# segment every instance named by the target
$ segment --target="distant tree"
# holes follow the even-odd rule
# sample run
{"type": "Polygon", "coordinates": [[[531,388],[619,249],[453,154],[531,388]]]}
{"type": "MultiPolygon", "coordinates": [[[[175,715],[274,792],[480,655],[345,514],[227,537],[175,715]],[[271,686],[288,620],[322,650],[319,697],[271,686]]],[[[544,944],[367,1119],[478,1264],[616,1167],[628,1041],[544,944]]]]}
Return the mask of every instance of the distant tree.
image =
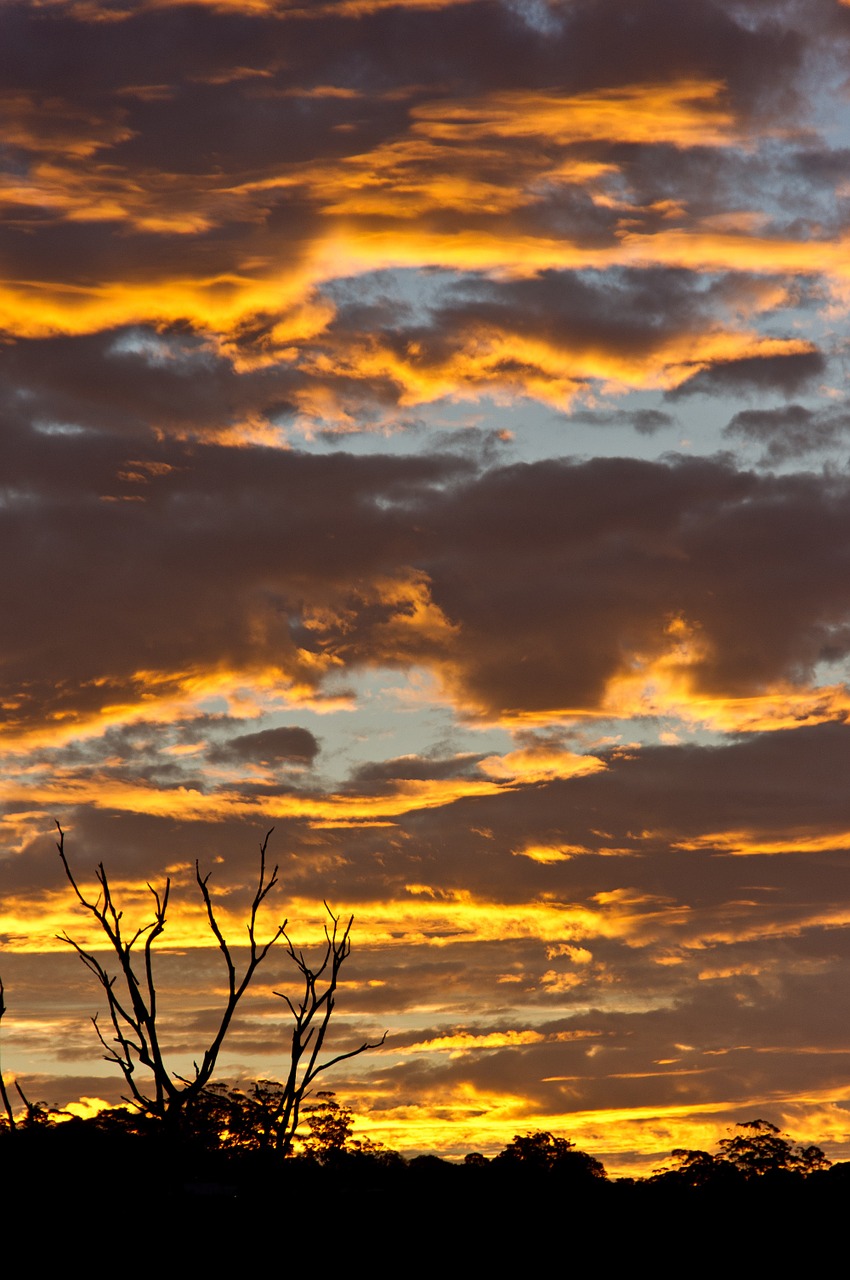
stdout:
{"type": "Polygon", "coordinates": [[[677,1162],[673,1167],[667,1166],[657,1171],[652,1177],[651,1182],[663,1181],[691,1187],[704,1187],[716,1184],[738,1178],[738,1171],[718,1157],[699,1149],[692,1149],[673,1149],[672,1158],[677,1162]]]}
{"type": "Polygon", "coordinates": [[[259,1143],[287,1155],[299,1124],[301,1104],[315,1078],[334,1065],[383,1044],[386,1034],[377,1043],[367,1041],[322,1063],[319,1059],[333,1011],[340,971],[350,953],[352,916],[344,928],[326,905],[331,925],[325,925],[325,950],[315,969],[287,936],[285,920],[264,944],[256,940],[258,910],[277,883],[278,865],[268,873],[266,859],[270,830],[261,844],[258,884],[249,908],[247,964],[239,974],[230,946],[219,927],[209,889],[209,873],[203,877],[196,861],[195,877],[206,911],[208,926],[223,956],[227,974],[227,992],[214,1035],[189,1079],[170,1072],[164,1058],[152,945],[164,932],[170,892],[170,879],[161,892],[148,885],[153,901],[153,919],[126,937],[122,932],[123,912],[118,908],[102,862],[96,870],[99,895],[93,901],[83,893],[66,857],[64,832],[57,822],[59,856],[77,900],[96,919],[118,963],[119,974],[113,976],[92,951],[88,951],[66,933],[59,936],[72,947],[104,990],[113,1035],[108,1041],[94,1016],[93,1023],[107,1060],[120,1069],[129,1093],[123,1099],[139,1112],[187,1133],[227,1134],[234,1144],[251,1142],[246,1135],[249,1120],[258,1126],[259,1143]],[[293,1019],[287,1078],[282,1082],[260,1081],[248,1095],[210,1084],[218,1056],[236,1010],[257,969],[281,937],[302,981],[301,995],[294,1001],[280,992],[274,993],[286,1002],[293,1019]],[[151,1081],[138,1080],[137,1066],[147,1068],[151,1081]]]}
{"type": "Polygon", "coordinates": [[[484,1154],[478,1151],[467,1153],[464,1157],[463,1166],[479,1169],[486,1167],[490,1162],[484,1154]]]}
{"type": "Polygon", "coordinates": [[[568,1175],[572,1177],[604,1179],[607,1175],[601,1162],[576,1148],[573,1142],[545,1131],[538,1131],[522,1135],[516,1135],[506,1148],[495,1156],[492,1163],[497,1169],[522,1173],[551,1174],[568,1175]]]}
{"type": "Polygon", "coordinates": [[[816,1146],[803,1147],[788,1140],[775,1125],[761,1119],[738,1123],[735,1128],[741,1131],[719,1141],[720,1159],[733,1165],[747,1178],[754,1178],[778,1172],[791,1172],[805,1175],[829,1167],[830,1163],[821,1149],[816,1146]]]}
{"type": "Polygon", "coordinates": [[[311,967],[302,950],[296,949],[290,939],[286,937],[288,953],[299,973],[302,984],[302,995],[294,1001],[286,993],[274,993],[287,1004],[293,1019],[289,1071],[277,1104],[271,1115],[276,1149],[284,1155],[289,1154],[300,1120],[300,1108],[314,1080],[333,1066],[384,1044],[387,1032],[376,1042],[367,1041],[324,1062],[319,1059],[335,1004],[340,971],[351,952],[350,934],[354,916],[349,917],[347,924],[341,930],[340,920],[325,903],[330,923],[324,925],[325,947],[316,969],[311,967]]]}
{"type": "Polygon", "coordinates": [[[354,1138],[353,1133],[354,1112],[337,1101],[333,1091],[319,1091],[316,1096],[320,1100],[305,1107],[306,1122],[309,1133],[302,1141],[305,1153],[325,1165],[337,1163],[346,1157],[365,1157],[382,1162],[394,1162],[401,1159],[381,1143],[369,1138],[354,1138]]]}
{"type": "Polygon", "coordinates": [[[770,1175],[795,1175],[804,1176],[828,1168],[830,1163],[821,1148],[812,1145],[804,1147],[787,1139],[776,1126],[761,1119],[736,1124],[734,1133],[718,1142],[719,1152],[715,1155],[699,1150],[675,1149],[672,1154],[677,1166],[661,1169],[654,1180],[671,1180],[691,1186],[718,1186],[736,1178],[751,1181],[770,1175]]]}
{"type": "Polygon", "coordinates": [[[305,1109],[306,1122],[309,1132],[303,1141],[304,1150],[322,1161],[344,1152],[348,1148],[353,1136],[353,1113],[337,1101],[332,1091],[318,1091],[317,1098],[321,1100],[307,1105],[305,1109]]]}

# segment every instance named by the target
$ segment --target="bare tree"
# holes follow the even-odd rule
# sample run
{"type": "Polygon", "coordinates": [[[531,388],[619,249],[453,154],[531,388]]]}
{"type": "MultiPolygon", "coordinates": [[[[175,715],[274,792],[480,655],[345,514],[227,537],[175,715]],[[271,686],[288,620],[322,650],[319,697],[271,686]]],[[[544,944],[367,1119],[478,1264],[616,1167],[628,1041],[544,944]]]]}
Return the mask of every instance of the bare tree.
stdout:
{"type": "Polygon", "coordinates": [[[324,902],[331,924],[325,924],[325,950],[317,969],[311,968],[302,950],[296,949],[289,937],[285,935],[289,956],[296,966],[303,981],[302,995],[296,1004],[286,993],[274,992],[286,1002],[294,1021],[291,1039],[289,1072],[274,1113],[273,1133],[275,1146],[284,1155],[289,1154],[299,1123],[301,1105],[313,1082],[319,1075],[337,1064],[383,1045],[387,1035],[386,1030],[380,1040],[364,1043],[320,1063],[319,1058],[334,1008],[340,971],[351,950],[350,934],[354,919],[352,915],[340,932],[340,920],[324,902]]]}
{"type": "MultiPolygon", "coordinates": [[[[9,1095],[0,1062],[0,1102],[5,1113],[5,1119],[0,1119],[0,1131],[7,1127],[10,1133],[14,1133],[19,1127],[32,1127],[37,1124],[46,1123],[49,1119],[50,1113],[46,1103],[32,1103],[24,1092],[19,1080],[15,1079],[14,1086],[25,1108],[23,1116],[16,1117],[9,1095]]],[[[3,982],[0,978],[0,1023],[6,1012],[3,982]]]]}
{"type": "Polygon", "coordinates": [[[119,963],[120,975],[110,975],[100,960],[66,933],[59,936],[74,949],[104,990],[113,1034],[108,1041],[95,1016],[92,1020],[107,1060],[120,1068],[130,1094],[123,1099],[148,1116],[178,1123],[211,1082],[217,1058],[237,1007],[255,973],[274,944],[281,938],[300,976],[302,994],[294,1001],[285,993],[275,992],[287,1005],[294,1021],[291,1035],[288,1072],[285,1082],[259,1081],[252,1100],[261,1132],[261,1144],[288,1155],[299,1123],[301,1105],[315,1078],[335,1065],[384,1044],[386,1035],[319,1062],[335,1003],[340,971],[351,952],[352,915],[344,928],[325,902],[330,921],[324,926],[325,948],[315,969],[287,935],[285,920],[265,944],[255,938],[258,908],[277,883],[278,865],[268,874],[266,858],[271,829],[261,844],[259,877],[247,924],[249,956],[241,978],[215,915],[208,884],[209,874],[202,876],[196,861],[196,879],[206,910],[208,926],[224,957],[228,978],[228,993],[216,1032],[190,1080],[172,1073],[166,1067],[159,1032],[157,992],[153,969],[152,947],[165,928],[170,889],[170,879],[161,893],[148,884],[154,903],[153,919],[125,939],[121,929],[122,913],[117,906],[102,862],[95,874],[100,889],[95,902],[85,897],[67,861],[63,830],[57,821],[59,854],[67,877],[80,904],[96,919],[119,963]],[[137,1080],[136,1066],[145,1066],[153,1077],[152,1083],[137,1080]]]}
{"type": "MultiPolygon", "coordinates": [[[[10,1131],[14,1131],[16,1127],[16,1123],[13,1109],[8,1094],[2,1070],[2,1065],[0,1062],[0,1098],[6,1118],[6,1123],[10,1131]]],[[[2,980],[0,978],[0,1023],[6,1011],[4,995],[4,988],[2,980]]]]}
{"type": "Polygon", "coordinates": [[[270,830],[261,845],[258,884],[251,903],[248,924],[249,959],[240,978],[230,949],[216,920],[208,886],[209,874],[202,876],[196,861],[196,879],[205,905],[209,926],[223,955],[228,975],[228,991],[217,1029],[200,1062],[194,1061],[194,1076],[188,1080],[169,1071],[164,1059],[159,1033],[157,991],[154,977],[152,951],[154,941],[164,932],[170,891],[169,878],[162,893],[148,884],[154,903],[153,919],[125,939],[122,929],[123,912],[117,908],[104,866],[99,864],[95,875],[100,888],[96,901],[89,900],[80,888],[66,857],[64,832],[57,821],[59,855],[69,881],[80,904],[90,912],[102,929],[119,964],[120,976],[110,974],[98,958],[65,933],[59,936],[73,948],[104,990],[114,1037],[108,1042],[95,1016],[92,1020],[107,1059],[121,1070],[130,1095],[123,1099],[148,1116],[177,1122],[211,1079],[219,1053],[237,1007],[258,968],[276,941],[285,935],[285,921],[267,942],[260,944],[256,937],[257,914],[262,903],[277,883],[278,865],[268,875],[266,857],[270,830]],[[153,1077],[152,1084],[136,1078],[137,1064],[146,1067],[153,1077]],[[133,952],[138,943],[142,950],[133,952]]]}

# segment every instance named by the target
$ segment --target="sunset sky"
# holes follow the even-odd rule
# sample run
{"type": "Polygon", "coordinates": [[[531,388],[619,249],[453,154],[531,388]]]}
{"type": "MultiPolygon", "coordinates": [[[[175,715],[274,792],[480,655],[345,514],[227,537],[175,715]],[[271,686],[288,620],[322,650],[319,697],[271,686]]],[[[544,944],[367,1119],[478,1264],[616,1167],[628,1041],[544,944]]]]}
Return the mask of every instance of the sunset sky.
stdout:
{"type": "MultiPolygon", "coordinates": [[[[103,861],[129,920],[148,918],[147,883],[175,885],[159,966],[172,1064],[183,1072],[204,1049],[225,977],[193,893],[195,858],[209,871],[228,938],[240,940],[265,831],[282,881],[263,928],[287,919],[299,946],[320,941],[324,901],[356,922],[335,1020],[340,1051],[389,1030],[386,1044],[327,1077],[374,1137],[407,1152],[495,1152],[516,1133],[542,1128],[573,1138],[615,1172],[649,1171],[678,1146],[708,1147],[734,1122],[760,1116],[850,1159],[850,404],[845,393],[850,299],[850,2],[804,0],[5,0],[0,9],[0,329],[2,588],[0,592],[0,970],[6,989],[2,1068],[51,1103],[118,1101],[122,1083],[101,1056],[90,1022],[100,995],[58,932],[95,940],[63,877],[52,833],[57,818],[82,881],[103,861]]],[[[276,1077],[285,1071],[287,962],[282,949],[268,959],[224,1049],[219,1078],[276,1077]]]]}

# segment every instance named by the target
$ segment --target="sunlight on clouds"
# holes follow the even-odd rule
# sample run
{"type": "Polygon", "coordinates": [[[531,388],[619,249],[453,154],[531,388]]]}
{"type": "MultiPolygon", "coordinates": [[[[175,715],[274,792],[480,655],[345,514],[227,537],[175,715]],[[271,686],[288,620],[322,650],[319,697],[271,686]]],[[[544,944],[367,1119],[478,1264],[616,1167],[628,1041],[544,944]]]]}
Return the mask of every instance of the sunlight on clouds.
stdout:
{"type": "MultiPolygon", "coordinates": [[[[402,1145],[456,1157],[475,1149],[492,1157],[518,1134],[542,1130],[570,1138],[581,1149],[602,1160],[610,1176],[645,1176],[650,1170],[670,1163],[672,1149],[712,1150],[742,1116],[766,1110],[779,1121],[792,1140],[813,1143],[837,1142],[847,1146],[846,1104],[850,1098],[848,1087],[829,1088],[819,1093],[774,1093],[767,1097],[746,1093],[738,1097],[686,1104],[541,1111],[521,1095],[460,1084],[422,1093],[419,1105],[392,1104],[391,1096],[381,1098],[381,1108],[368,1110],[361,1118],[363,1132],[392,1146],[402,1145]]],[[[355,1104],[367,1109],[380,1096],[375,1093],[356,1095],[355,1104]]]]}
{"type": "MultiPolygon", "coordinates": [[[[602,381],[608,394],[621,394],[630,389],[673,388],[717,361],[785,356],[811,352],[811,344],[795,339],[766,338],[747,330],[680,333],[655,340],[654,349],[630,353],[607,346],[601,337],[530,337],[513,332],[506,314],[503,329],[478,321],[466,331],[446,335],[439,355],[423,352],[417,343],[401,351],[375,334],[364,340],[356,337],[333,353],[305,354],[299,367],[325,381],[320,416],[335,421],[345,411],[335,407],[332,394],[334,380],[388,380],[397,387],[399,405],[416,406],[449,397],[476,399],[483,393],[500,398],[528,397],[562,411],[587,390],[588,381],[602,381]]],[[[293,395],[305,413],[315,412],[315,391],[310,387],[293,395]]]]}
{"type": "MultiPolygon", "coordinates": [[[[579,942],[591,937],[626,938],[641,926],[640,904],[632,897],[620,902],[616,895],[591,907],[541,900],[508,904],[482,898],[467,891],[446,891],[413,884],[406,886],[408,897],[357,903],[355,931],[359,947],[426,945],[438,947],[463,942],[490,942],[511,939],[533,939],[551,943],[579,942]]],[[[77,910],[65,889],[17,901],[10,895],[0,909],[0,931],[9,937],[9,950],[42,952],[62,949],[55,935],[66,930],[84,945],[93,946],[101,939],[97,929],[77,910]]],[[[194,870],[175,871],[173,877],[181,908],[171,912],[162,950],[210,947],[210,935],[203,907],[193,895],[194,870]]],[[[135,928],[151,917],[148,883],[123,880],[117,874],[110,880],[116,899],[127,912],[126,928],[135,928]]],[[[321,902],[289,895],[277,910],[289,918],[288,932],[294,937],[314,934],[324,915],[321,902]]],[[[230,889],[220,902],[213,881],[213,899],[223,931],[234,939],[244,935],[245,919],[232,904],[230,889]]],[[[264,927],[272,932],[273,906],[264,907],[264,927]]],[[[84,883],[83,888],[96,894],[96,888],[84,883]]],[[[653,920],[659,913],[648,911],[648,917],[653,920]]]]}
{"type": "MultiPolygon", "coordinates": [[[[448,1156],[459,1156],[474,1149],[492,1157],[518,1134],[542,1130],[569,1137],[579,1148],[601,1159],[612,1176],[643,1175],[668,1161],[673,1148],[712,1150],[740,1116],[766,1107],[775,1115],[805,1114],[804,1138],[807,1142],[828,1140],[841,1117],[840,1105],[850,1099],[850,1088],[826,1090],[822,1099],[784,1094],[768,1098],[749,1096],[696,1103],[590,1109],[539,1110],[523,1095],[461,1083],[421,1091],[418,1105],[393,1104],[392,1096],[382,1096],[376,1091],[355,1095],[361,1108],[369,1108],[361,1118],[363,1132],[392,1146],[404,1145],[448,1156]],[[814,1128],[808,1127],[808,1105],[815,1104],[814,1128]],[[380,1097],[381,1108],[373,1107],[380,1097]]],[[[565,1101],[570,1097],[569,1081],[564,1084],[565,1101]]],[[[841,1138],[846,1139],[846,1123],[841,1138]]]]}
{"type": "Polygon", "coordinates": [[[98,1097],[82,1096],[77,1100],[66,1103],[61,1109],[60,1113],[56,1118],[60,1123],[64,1118],[72,1117],[86,1120],[94,1117],[104,1111],[109,1109],[114,1105],[98,1097]],[[68,1113],[64,1117],[61,1112],[68,1113]]]}
{"type": "Polygon", "coordinates": [[[219,821],[232,818],[273,820],[299,817],[326,827],[339,821],[343,827],[353,820],[365,822],[377,817],[381,826],[389,818],[417,810],[439,807],[465,797],[495,795],[502,789],[499,783],[473,779],[399,780],[389,794],[367,795],[290,793],[258,797],[244,795],[237,786],[206,792],[184,786],[162,788],[91,773],[62,775],[61,771],[49,771],[51,776],[43,780],[26,778],[0,782],[0,799],[9,804],[39,804],[44,808],[79,804],[184,821],[219,821]]]}
{"type": "MultiPolygon", "coordinates": [[[[303,21],[329,16],[363,17],[369,14],[401,7],[417,10],[438,10],[465,5],[473,0],[334,0],[330,3],[316,0],[305,6],[302,0],[141,0],[140,8],[165,9],[187,6],[199,7],[225,13],[266,14],[283,20],[291,16],[303,21]]],[[[91,12],[93,19],[99,14],[112,16],[115,10],[106,7],[98,0],[77,0],[84,12],[91,12]]],[[[62,0],[45,0],[46,3],[58,3],[62,0]]]]}
{"type": "Polygon", "coordinates": [[[521,1031],[512,1031],[475,1034],[464,1032],[443,1036],[407,1046],[401,1051],[404,1055],[437,1052],[447,1052],[453,1057],[462,1057],[470,1052],[542,1043],[548,1038],[540,1032],[529,1030],[521,1031]]]}
{"type": "Polygon", "coordinates": [[[628,231],[622,232],[619,262],[636,266],[665,265],[699,271],[737,271],[767,273],[784,273],[825,278],[842,296],[850,283],[850,257],[847,236],[842,234],[833,239],[796,240],[779,236],[750,235],[683,229],[666,228],[655,235],[628,231]]]}
{"type": "Polygon", "coordinates": [[[786,683],[780,683],[760,693],[749,696],[707,695],[698,689],[693,668],[709,657],[705,640],[699,628],[680,616],[669,620],[665,630],[668,640],[667,649],[653,655],[634,655],[630,666],[609,681],[599,710],[618,719],[657,717],[677,719],[686,725],[732,733],[795,729],[803,725],[847,720],[850,716],[850,688],[843,684],[802,688],[786,683]]]}
{"type": "Polygon", "coordinates": [[[686,840],[676,841],[671,847],[688,850],[712,849],[737,856],[830,852],[850,849],[850,830],[820,833],[816,833],[809,829],[801,831],[786,828],[781,835],[741,830],[709,833],[686,840]]]}
{"type": "Polygon", "coordinates": [[[529,858],[534,861],[546,865],[567,861],[577,854],[593,852],[581,846],[529,844],[523,848],[512,851],[515,856],[521,856],[529,858]]]}
{"type": "Polygon", "coordinates": [[[8,278],[0,283],[0,325],[15,337],[44,337],[56,334],[80,335],[133,324],[180,324],[189,320],[197,331],[229,337],[238,326],[258,313],[284,316],[290,307],[307,318],[307,332],[313,334],[317,326],[307,305],[316,281],[323,276],[303,264],[265,274],[258,267],[251,270],[225,270],[216,274],[177,275],[148,273],[145,279],[115,279],[86,284],[8,278]]]}
{"type": "Polygon", "coordinates": [[[530,747],[509,752],[503,755],[488,756],[481,761],[479,767],[484,774],[495,779],[509,780],[531,784],[586,775],[604,770],[606,766],[604,761],[592,755],[582,755],[565,750],[556,750],[544,747],[530,747]]]}
{"type": "Polygon", "coordinates": [[[302,706],[319,715],[351,710],[353,703],[350,694],[323,693],[304,678],[308,671],[317,678],[336,665],[332,657],[297,649],[295,666],[301,666],[300,677],[277,666],[249,666],[236,671],[224,666],[173,671],[138,670],[122,680],[101,677],[91,683],[104,688],[120,683],[122,695],[136,694],[131,700],[104,704],[96,710],[41,715],[38,723],[25,727],[20,717],[10,717],[0,741],[3,753],[20,753],[44,747],[57,747],[77,739],[97,738],[109,727],[148,722],[174,721],[193,718],[210,701],[220,702],[222,712],[245,718],[302,706]]]}
{"type": "Polygon", "coordinates": [[[639,84],[579,95],[560,95],[536,91],[508,91],[477,99],[438,101],[413,108],[415,123],[414,130],[443,141],[467,143],[470,139],[498,137],[524,140],[535,139],[559,146],[608,139],[627,144],[666,142],[676,146],[725,146],[746,135],[737,133],[734,116],[719,103],[725,89],[721,81],[683,80],[666,84],[639,84]]]}

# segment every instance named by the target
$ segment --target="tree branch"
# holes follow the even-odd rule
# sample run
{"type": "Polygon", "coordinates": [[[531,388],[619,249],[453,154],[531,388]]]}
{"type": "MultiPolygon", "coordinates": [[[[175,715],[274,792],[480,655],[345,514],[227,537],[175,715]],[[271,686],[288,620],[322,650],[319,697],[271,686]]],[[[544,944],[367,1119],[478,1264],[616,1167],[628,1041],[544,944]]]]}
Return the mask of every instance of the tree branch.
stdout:
{"type": "MultiPolygon", "coordinates": [[[[16,1123],[13,1109],[8,1094],[2,1070],[2,1065],[0,1065],[0,1096],[11,1132],[16,1129],[16,1123]]],[[[6,1006],[4,996],[4,988],[2,980],[0,978],[0,1023],[6,1011],[6,1006]]]]}
{"type": "Polygon", "coordinates": [[[267,876],[266,856],[270,830],[260,848],[260,870],[257,888],[251,903],[247,928],[250,950],[248,963],[240,979],[229,947],[217,921],[208,885],[210,875],[202,876],[196,862],[196,879],[205,905],[208,923],[224,958],[228,975],[228,994],[217,1031],[190,1081],[169,1072],[160,1043],[157,992],[153,961],[153,944],[165,929],[171,882],[167,879],[162,894],[148,883],[154,906],[153,919],[137,928],[128,941],[122,935],[122,911],[117,907],[104,866],[99,864],[95,873],[100,890],[94,902],[84,894],[70,866],[65,851],[65,834],[57,821],[59,855],[68,880],[79,903],[95,918],[118,962],[125,998],[116,991],[117,976],[111,976],[95,955],[65,933],[59,936],[74,949],[103,989],[114,1035],[111,1043],[106,1040],[95,1016],[93,1023],[107,1060],[121,1069],[134,1105],[145,1113],[158,1118],[178,1117],[211,1079],[219,1053],[237,1007],[257,969],[277,940],[285,934],[285,922],[263,945],[256,940],[256,925],[259,908],[277,882],[278,866],[267,876]],[[135,1077],[137,1063],[147,1067],[153,1078],[153,1089],[145,1089],[135,1077]],[[136,972],[133,948],[144,937],[141,977],[136,972]]]}

